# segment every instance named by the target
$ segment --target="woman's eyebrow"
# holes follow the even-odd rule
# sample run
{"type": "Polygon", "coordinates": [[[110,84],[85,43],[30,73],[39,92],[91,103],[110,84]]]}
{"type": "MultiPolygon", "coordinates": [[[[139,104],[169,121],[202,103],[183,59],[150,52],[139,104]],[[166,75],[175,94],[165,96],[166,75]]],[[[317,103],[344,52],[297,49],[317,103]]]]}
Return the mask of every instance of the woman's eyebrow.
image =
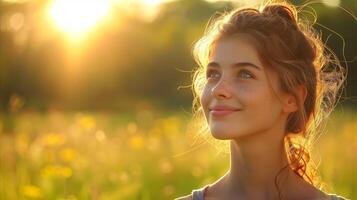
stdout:
{"type": "MultiPolygon", "coordinates": [[[[233,68],[238,68],[247,66],[257,68],[255,69],[261,70],[261,67],[258,66],[252,63],[248,62],[240,62],[236,63],[230,66],[233,68]]],[[[221,66],[220,67],[219,63],[215,62],[210,62],[209,64],[208,62],[207,68],[210,67],[216,68],[220,68],[221,66]]]]}

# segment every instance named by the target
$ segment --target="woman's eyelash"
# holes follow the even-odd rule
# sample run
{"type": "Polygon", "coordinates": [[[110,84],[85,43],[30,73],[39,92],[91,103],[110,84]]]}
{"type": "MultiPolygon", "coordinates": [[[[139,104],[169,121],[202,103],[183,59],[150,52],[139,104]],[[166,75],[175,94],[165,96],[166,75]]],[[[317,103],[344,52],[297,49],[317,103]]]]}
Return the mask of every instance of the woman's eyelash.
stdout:
{"type": "MultiPolygon", "coordinates": [[[[241,70],[241,72],[240,70],[238,74],[241,74],[242,72],[250,76],[249,78],[254,78],[254,76],[252,75],[253,74],[246,70],[241,70]]],[[[246,76],[245,78],[247,78],[246,76]]]]}
{"type": "Polygon", "coordinates": [[[206,73],[206,78],[211,78],[211,75],[215,73],[219,73],[217,71],[213,70],[208,70],[206,73]]]}
{"type": "MultiPolygon", "coordinates": [[[[245,70],[241,70],[238,72],[238,76],[241,74],[246,74],[250,77],[246,77],[246,76],[243,78],[254,78],[254,76],[249,71],[245,70]]],[[[215,73],[216,73],[220,74],[216,71],[214,70],[208,70],[206,73],[206,77],[207,79],[212,78],[214,78],[210,76],[215,73]]]]}

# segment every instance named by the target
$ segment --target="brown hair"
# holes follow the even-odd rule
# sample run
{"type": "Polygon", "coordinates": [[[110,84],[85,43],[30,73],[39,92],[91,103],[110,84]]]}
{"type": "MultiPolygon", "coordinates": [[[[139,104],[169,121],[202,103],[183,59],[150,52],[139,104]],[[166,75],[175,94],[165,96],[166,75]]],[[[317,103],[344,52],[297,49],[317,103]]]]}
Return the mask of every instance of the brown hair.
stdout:
{"type": "MultiPolygon", "coordinates": [[[[304,86],[307,91],[306,100],[298,99],[299,110],[289,115],[286,124],[285,145],[290,164],[282,169],[290,166],[298,176],[306,180],[316,187],[322,188],[316,169],[311,162],[310,153],[312,144],[321,132],[321,123],[331,112],[335,106],[340,95],[339,91],[345,79],[345,70],[340,64],[334,53],[323,45],[320,35],[313,29],[312,24],[299,18],[297,8],[287,2],[270,2],[254,7],[238,8],[211,21],[202,38],[196,42],[193,51],[194,56],[199,66],[194,70],[192,89],[194,94],[193,109],[194,114],[190,126],[195,130],[199,137],[204,136],[209,142],[222,143],[208,138],[209,128],[204,118],[204,114],[199,99],[206,81],[205,76],[206,66],[211,51],[216,42],[223,38],[233,37],[237,34],[244,33],[250,37],[253,44],[256,48],[261,60],[265,66],[278,74],[281,90],[291,94],[298,98],[296,91],[296,86],[304,86]]],[[[277,176],[275,181],[278,188],[277,176]]]]}

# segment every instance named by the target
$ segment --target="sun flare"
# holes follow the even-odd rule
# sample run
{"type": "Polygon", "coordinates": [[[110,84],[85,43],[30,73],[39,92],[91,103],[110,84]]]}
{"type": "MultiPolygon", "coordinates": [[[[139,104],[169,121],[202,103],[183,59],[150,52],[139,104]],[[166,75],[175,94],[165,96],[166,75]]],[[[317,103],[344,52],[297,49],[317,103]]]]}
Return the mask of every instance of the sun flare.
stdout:
{"type": "Polygon", "coordinates": [[[58,27],[65,32],[71,35],[76,36],[80,35],[88,31],[93,27],[108,14],[110,6],[109,0],[53,0],[53,1],[49,8],[49,16],[58,27]]]}

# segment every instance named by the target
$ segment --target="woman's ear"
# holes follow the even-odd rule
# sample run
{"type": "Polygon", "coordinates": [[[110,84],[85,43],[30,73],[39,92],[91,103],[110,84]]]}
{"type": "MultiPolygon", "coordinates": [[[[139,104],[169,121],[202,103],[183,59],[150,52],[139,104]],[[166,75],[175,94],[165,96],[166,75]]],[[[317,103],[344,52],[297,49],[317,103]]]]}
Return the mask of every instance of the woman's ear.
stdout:
{"type": "Polygon", "coordinates": [[[298,85],[294,90],[295,95],[293,94],[287,94],[285,98],[284,99],[283,111],[287,113],[289,113],[297,111],[299,108],[298,102],[304,103],[307,95],[307,90],[305,86],[303,85],[298,85]]]}

